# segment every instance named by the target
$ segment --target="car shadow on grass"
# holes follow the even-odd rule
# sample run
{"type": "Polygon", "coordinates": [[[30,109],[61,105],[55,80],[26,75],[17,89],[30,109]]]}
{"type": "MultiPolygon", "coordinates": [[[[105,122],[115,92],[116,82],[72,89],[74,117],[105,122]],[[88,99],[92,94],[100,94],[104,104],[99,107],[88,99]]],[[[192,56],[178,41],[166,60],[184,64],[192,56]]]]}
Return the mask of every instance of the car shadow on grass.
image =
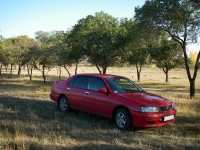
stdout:
{"type": "MultiPolygon", "coordinates": [[[[107,125],[111,128],[115,128],[114,123],[111,119],[109,119],[99,116],[84,112],[72,109],[68,112],[67,113],[63,113],[58,110],[57,103],[50,100],[49,98],[41,100],[28,98],[22,98],[11,96],[6,96],[0,95],[0,107],[1,119],[6,117],[12,119],[26,120],[27,118],[31,120],[32,119],[37,118],[36,121],[46,120],[51,121],[57,119],[59,122],[59,120],[63,121],[63,119],[67,120],[69,119],[73,119],[77,120],[77,124],[79,121],[87,123],[93,126],[95,126],[95,124],[100,124],[99,127],[106,128],[108,127],[104,127],[102,126],[107,125]]],[[[197,116],[198,117],[193,117],[177,116],[175,123],[182,125],[186,124],[187,123],[195,124],[200,122],[200,118],[197,116]]],[[[134,127],[129,131],[133,131],[144,130],[146,128],[134,127]]]]}

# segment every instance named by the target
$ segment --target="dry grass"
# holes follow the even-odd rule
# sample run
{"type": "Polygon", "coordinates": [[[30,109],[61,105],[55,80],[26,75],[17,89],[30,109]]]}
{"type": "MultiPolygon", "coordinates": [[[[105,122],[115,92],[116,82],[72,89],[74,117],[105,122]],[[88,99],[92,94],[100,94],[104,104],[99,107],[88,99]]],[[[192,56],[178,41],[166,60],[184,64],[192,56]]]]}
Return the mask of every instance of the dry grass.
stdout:
{"type": "MultiPolygon", "coordinates": [[[[165,77],[163,72],[158,69],[143,69],[141,76],[141,82],[135,82],[138,84],[145,90],[171,99],[175,102],[178,112],[176,121],[173,124],[162,127],[146,129],[136,128],[132,128],[130,131],[122,132],[117,129],[112,121],[108,119],[74,110],[66,114],[61,113],[57,109],[57,104],[49,99],[49,95],[51,83],[58,78],[56,68],[49,73],[46,85],[44,85],[41,77],[41,73],[37,71],[33,71],[33,81],[29,83],[29,78],[25,76],[26,71],[22,71],[22,77],[18,78],[15,74],[9,75],[4,72],[0,77],[0,149],[13,150],[38,150],[89,149],[135,149],[140,150],[147,149],[158,150],[162,149],[166,150],[189,149],[195,150],[200,148],[200,115],[199,111],[200,105],[200,79],[198,76],[196,83],[196,97],[193,101],[188,98],[189,92],[188,82],[185,70],[174,70],[169,73],[169,83],[165,83],[165,77]]],[[[109,68],[107,73],[122,75],[134,80],[137,80],[136,75],[135,68],[109,68]]],[[[92,67],[78,67],[78,73],[97,72],[96,68],[92,67]]],[[[64,69],[62,74],[66,73],[66,77],[62,76],[62,80],[67,77],[67,73],[64,69]]],[[[73,75],[74,67],[71,66],[70,71],[73,75]]]]}

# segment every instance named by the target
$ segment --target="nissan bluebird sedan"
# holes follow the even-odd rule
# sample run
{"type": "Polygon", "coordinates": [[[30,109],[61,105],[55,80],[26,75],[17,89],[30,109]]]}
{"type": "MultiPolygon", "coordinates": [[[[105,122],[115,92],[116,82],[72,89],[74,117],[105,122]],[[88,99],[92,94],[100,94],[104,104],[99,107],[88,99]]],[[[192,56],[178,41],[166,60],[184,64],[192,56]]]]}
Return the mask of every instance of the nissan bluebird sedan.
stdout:
{"type": "Polygon", "coordinates": [[[50,98],[58,104],[58,108],[63,112],[67,112],[70,108],[94,114],[113,119],[117,127],[122,130],[126,130],[133,126],[143,127],[147,128],[161,126],[169,124],[175,121],[176,111],[173,101],[156,95],[152,94],[146,92],[131,80],[125,77],[121,76],[104,74],[77,74],[63,81],[55,81],[53,84],[51,89],[50,98]]]}

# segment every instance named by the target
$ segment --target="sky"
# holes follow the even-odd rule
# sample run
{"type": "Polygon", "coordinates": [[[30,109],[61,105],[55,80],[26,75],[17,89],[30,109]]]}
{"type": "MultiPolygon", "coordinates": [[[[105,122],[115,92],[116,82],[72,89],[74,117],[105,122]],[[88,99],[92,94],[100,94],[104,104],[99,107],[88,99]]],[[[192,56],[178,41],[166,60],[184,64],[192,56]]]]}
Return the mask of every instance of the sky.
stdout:
{"type": "Polygon", "coordinates": [[[145,0],[0,0],[0,35],[6,38],[14,37],[22,35],[26,35],[32,38],[36,37],[35,36],[35,32],[40,31],[48,31],[46,32],[61,30],[66,31],[77,23],[80,19],[84,18],[88,15],[93,15],[97,12],[103,11],[116,18],[133,18],[134,14],[135,7],[139,6],[141,7],[145,2],[145,0]]]}
{"type": "MultiPolygon", "coordinates": [[[[133,18],[134,14],[135,7],[141,7],[145,2],[145,0],[0,0],[0,34],[5,38],[16,37],[22,35],[26,35],[31,38],[35,38],[35,32],[39,31],[43,31],[48,32],[61,30],[66,31],[75,25],[80,19],[85,18],[89,15],[94,15],[98,12],[103,11],[116,18],[129,18],[127,19],[133,18]]],[[[190,50],[198,51],[200,48],[200,41],[198,44],[190,45],[190,50]]]]}

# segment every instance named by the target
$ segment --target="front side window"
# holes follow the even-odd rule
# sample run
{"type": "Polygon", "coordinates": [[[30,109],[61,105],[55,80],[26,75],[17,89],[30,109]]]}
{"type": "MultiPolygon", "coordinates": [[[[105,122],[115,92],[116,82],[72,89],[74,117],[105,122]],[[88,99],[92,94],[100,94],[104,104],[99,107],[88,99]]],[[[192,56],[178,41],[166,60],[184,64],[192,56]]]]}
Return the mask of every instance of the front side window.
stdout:
{"type": "Polygon", "coordinates": [[[89,78],[88,83],[88,87],[86,87],[90,90],[97,91],[99,91],[100,88],[106,88],[106,87],[102,80],[98,78],[89,78]]]}
{"type": "Polygon", "coordinates": [[[108,78],[104,79],[106,80],[112,90],[116,93],[122,93],[137,92],[143,92],[143,90],[136,84],[127,78],[108,78]]]}

